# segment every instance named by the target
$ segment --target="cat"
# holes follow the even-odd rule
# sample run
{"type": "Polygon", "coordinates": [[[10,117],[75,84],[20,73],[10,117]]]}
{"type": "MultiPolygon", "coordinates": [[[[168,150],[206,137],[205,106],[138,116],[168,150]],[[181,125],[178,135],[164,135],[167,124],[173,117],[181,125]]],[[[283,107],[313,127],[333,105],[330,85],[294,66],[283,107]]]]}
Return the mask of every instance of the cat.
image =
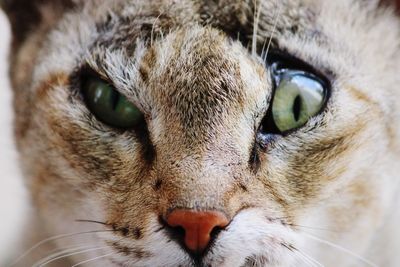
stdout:
{"type": "Polygon", "coordinates": [[[399,158],[400,28],[394,4],[369,0],[261,0],[210,0],[120,0],[112,1],[90,0],[5,0],[1,4],[11,23],[13,38],[10,56],[10,73],[14,94],[15,136],[25,180],[35,211],[22,236],[28,244],[10,266],[256,266],[260,267],[321,266],[400,266],[399,158]]]}

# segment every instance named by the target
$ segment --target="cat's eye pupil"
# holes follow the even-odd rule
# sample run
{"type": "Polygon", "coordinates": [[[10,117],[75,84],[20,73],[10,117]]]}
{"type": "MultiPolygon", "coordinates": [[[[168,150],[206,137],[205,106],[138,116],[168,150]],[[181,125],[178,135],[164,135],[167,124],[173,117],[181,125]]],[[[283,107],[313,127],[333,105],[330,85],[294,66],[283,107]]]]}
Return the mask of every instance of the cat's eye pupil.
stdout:
{"type": "Polygon", "coordinates": [[[116,108],[120,98],[120,95],[114,91],[112,95],[112,107],[115,112],[115,110],[116,108]]]}
{"type": "Polygon", "coordinates": [[[135,127],[143,122],[143,115],[139,109],[129,101],[126,97],[121,94],[110,84],[96,77],[89,76],[91,77],[86,78],[82,86],[82,91],[88,108],[95,116],[98,120],[111,126],[118,128],[126,129],[135,127]]]}
{"type": "Polygon", "coordinates": [[[301,102],[301,98],[299,94],[295,99],[294,101],[293,108],[293,112],[295,120],[298,121],[300,116],[301,102]]]}

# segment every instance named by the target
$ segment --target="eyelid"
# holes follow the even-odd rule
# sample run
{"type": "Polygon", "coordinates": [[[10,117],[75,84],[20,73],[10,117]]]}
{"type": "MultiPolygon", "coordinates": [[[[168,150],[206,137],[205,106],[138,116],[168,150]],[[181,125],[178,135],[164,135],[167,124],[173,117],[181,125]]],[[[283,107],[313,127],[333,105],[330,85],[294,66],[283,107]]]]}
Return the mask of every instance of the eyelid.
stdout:
{"type": "Polygon", "coordinates": [[[103,73],[96,70],[89,65],[87,64],[80,68],[78,72],[77,77],[80,81],[81,84],[85,83],[89,78],[93,78],[98,79],[112,87],[115,91],[126,98],[140,109],[141,109],[141,105],[138,105],[132,101],[131,100],[126,94],[126,93],[117,86],[115,84],[112,79],[111,79],[106,75],[103,73]]]}
{"type": "Polygon", "coordinates": [[[266,59],[266,64],[268,68],[272,71],[273,66],[277,69],[286,69],[303,71],[308,73],[315,77],[325,85],[329,92],[331,91],[333,82],[336,78],[336,75],[330,70],[322,66],[315,66],[309,63],[305,60],[297,57],[286,51],[275,49],[271,49],[266,59]]]}
{"type": "Polygon", "coordinates": [[[312,73],[306,71],[294,69],[290,69],[284,68],[285,69],[273,70],[272,71],[273,77],[277,87],[285,77],[299,75],[306,77],[319,83],[328,91],[329,89],[329,85],[324,80],[317,76],[312,73]]]}
{"type": "Polygon", "coordinates": [[[283,79],[288,79],[292,76],[300,75],[321,84],[321,85],[324,90],[324,94],[323,105],[318,113],[313,116],[314,118],[318,117],[325,112],[329,104],[329,100],[331,95],[331,84],[329,79],[314,68],[309,64],[301,60],[290,55],[281,55],[284,53],[271,51],[266,60],[266,66],[269,70],[273,83],[273,88],[269,103],[268,109],[261,124],[261,129],[265,129],[267,134],[277,134],[283,136],[287,136],[300,130],[304,126],[285,131],[283,132],[278,129],[272,117],[272,110],[277,89],[280,85],[283,79]]]}
{"type": "Polygon", "coordinates": [[[273,92],[271,98],[273,100],[277,86],[279,86],[281,79],[288,71],[293,72],[298,72],[311,78],[321,83],[326,90],[325,100],[325,105],[321,111],[325,110],[331,97],[332,91],[332,83],[330,78],[314,68],[314,67],[300,59],[297,58],[285,52],[275,49],[270,51],[266,60],[267,66],[270,70],[273,82],[273,92]]]}

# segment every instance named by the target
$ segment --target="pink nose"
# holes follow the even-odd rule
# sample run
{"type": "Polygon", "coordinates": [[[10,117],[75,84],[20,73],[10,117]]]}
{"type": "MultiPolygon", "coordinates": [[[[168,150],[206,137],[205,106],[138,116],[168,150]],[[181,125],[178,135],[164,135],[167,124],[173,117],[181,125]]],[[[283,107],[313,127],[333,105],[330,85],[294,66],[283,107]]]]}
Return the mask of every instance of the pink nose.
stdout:
{"type": "Polygon", "coordinates": [[[185,232],[184,239],[184,243],[188,249],[194,253],[199,253],[203,252],[208,245],[212,237],[214,229],[222,228],[226,227],[229,223],[229,221],[226,216],[222,213],[217,211],[203,211],[181,210],[173,210],[168,216],[166,222],[171,227],[182,227],[185,232]]]}

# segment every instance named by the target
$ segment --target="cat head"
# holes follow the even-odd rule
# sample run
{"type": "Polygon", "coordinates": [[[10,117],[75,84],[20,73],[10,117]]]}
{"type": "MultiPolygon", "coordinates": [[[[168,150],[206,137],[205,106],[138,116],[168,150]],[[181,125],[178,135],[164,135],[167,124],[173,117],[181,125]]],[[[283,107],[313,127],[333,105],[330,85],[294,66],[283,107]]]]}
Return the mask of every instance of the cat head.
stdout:
{"type": "MultiPolygon", "coordinates": [[[[92,234],[86,238],[93,244],[104,246],[109,256],[100,260],[117,266],[297,266],[306,264],[304,251],[326,261],[335,255],[330,249],[318,246],[308,233],[322,226],[333,231],[319,231],[320,236],[341,242],[347,240],[348,247],[359,254],[365,249],[372,235],[381,223],[394,188],[392,178],[398,146],[398,111],[396,107],[399,59],[399,23],[390,10],[378,7],[377,1],[225,1],[48,1],[29,1],[17,0],[3,3],[12,23],[14,37],[11,58],[11,75],[15,93],[16,137],[28,186],[45,228],[52,233],[95,229],[93,225],[81,221],[101,222],[108,232],[92,234]]],[[[71,241],[58,240],[61,248],[71,241]]],[[[344,257],[343,264],[354,260],[344,257]]]]}

